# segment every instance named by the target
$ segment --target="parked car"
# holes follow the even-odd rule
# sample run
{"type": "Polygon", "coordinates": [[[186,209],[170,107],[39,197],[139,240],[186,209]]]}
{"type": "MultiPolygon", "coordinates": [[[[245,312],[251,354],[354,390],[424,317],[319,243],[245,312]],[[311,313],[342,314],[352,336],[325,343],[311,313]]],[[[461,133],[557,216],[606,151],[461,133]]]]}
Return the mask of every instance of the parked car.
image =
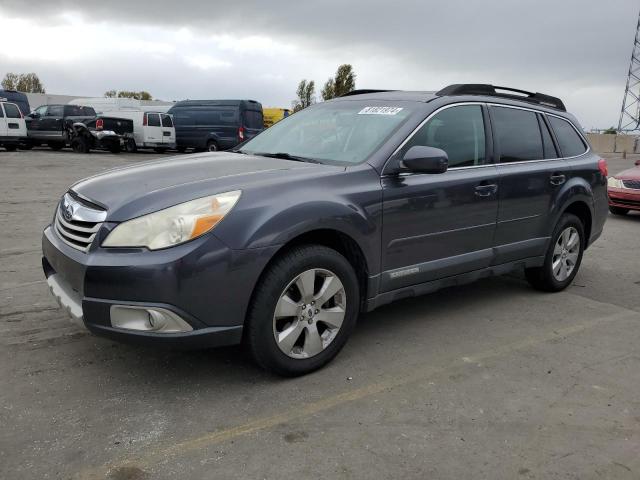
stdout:
{"type": "Polygon", "coordinates": [[[54,104],[50,105],[44,105],[37,108],[26,117],[29,141],[34,146],[46,144],[54,150],[59,150],[70,144],[71,127],[75,123],[95,119],[96,113],[94,109],[86,106],[70,105],[61,105],[54,104]]]}
{"type": "Polygon", "coordinates": [[[83,121],[73,123],[69,132],[69,138],[70,144],[74,152],[79,153],[88,153],[92,150],[97,149],[107,150],[113,153],[119,153],[124,146],[133,139],[133,121],[130,119],[118,118],[100,115],[95,118],[88,118],[83,121]]]}
{"type": "Polygon", "coordinates": [[[177,150],[183,152],[188,148],[213,151],[230,149],[242,142],[252,138],[263,130],[263,116],[261,103],[251,100],[185,100],[177,103],[167,112],[172,115],[176,129],[177,150]]]}
{"type": "Polygon", "coordinates": [[[15,151],[18,147],[26,142],[27,138],[27,131],[24,117],[17,104],[8,102],[0,101],[0,147],[4,147],[8,151],[15,151]]]}
{"type": "Polygon", "coordinates": [[[97,114],[129,119],[133,120],[134,128],[134,135],[125,146],[128,152],[136,152],[138,148],[151,148],[159,152],[164,152],[169,149],[174,149],[176,145],[175,129],[171,116],[166,113],[172,105],[145,105],[140,100],[119,98],[81,98],[69,102],[73,104],[92,106],[97,114]]]}
{"type": "Polygon", "coordinates": [[[625,215],[631,210],[640,211],[640,160],[636,160],[634,168],[630,168],[616,175],[609,177],[608,182],[608,188],[609,210],[616,215],[625,215]]]}
{"type": "Polygon", "coordinates": [[[0,101],[5,101],[10,102],[17,105],[25,118],[29,114],[31,110],[28,99],[27,95],[25,93],[13,90],[0,89],[0,101]]]}
{"type": "Polygon", "coordinates": [[[263,124],[264,124],[264,128],[268,128],[279,121],[289,116],[291,112],[289,109],[281,108],[263,108],[263,115],[264,119],[263,124]]]}
{"type": "Polygon", "coordinates": [[[559,292],[571,283],[579,269],[583,253],[601,234],[607,215],[607,163],[591,150],[575,117],[567,112],[561,100],[551,96],[483,85],[452,85],[437,92],[360,91],[307,108],[283,120],[235,150],[138,165],[93,176],[72,186],[59,203],[54,223],[43,230],[43,268],[51,290],[62,306],[94,333],[119,340],[186,347],[226,345],[244,341],[259,364],[282,375],[298,375],[317,369],[332,359],[345,344],[359,314],[393,301],[521,268],[534,288],[559,292]]]}

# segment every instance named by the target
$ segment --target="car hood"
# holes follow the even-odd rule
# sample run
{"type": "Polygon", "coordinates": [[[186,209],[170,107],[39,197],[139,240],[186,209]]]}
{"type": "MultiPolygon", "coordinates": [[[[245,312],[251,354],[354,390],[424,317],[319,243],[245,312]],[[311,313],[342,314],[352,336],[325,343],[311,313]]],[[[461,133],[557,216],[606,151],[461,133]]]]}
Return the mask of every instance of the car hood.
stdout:
{"type": "Polygon", "coordinates": [[[614,177],[619,179],[640,180],[640,167],[633,167],[631,168],[623,171],[615,175],[614,176],[614,177]]]}
{"type": "Polygon", "coordinates": [[[294,177],[322,174],[322,170],[333,170],[339,168],[288,160],[225,152],[184,155],[111,170],[82,180],[72,186],[71,190],[81,197],[107,210],[107,221],[122,221],[200,197],[228,191],[245,189],[256,183],[271,182],[275,185],[294,177]]]}

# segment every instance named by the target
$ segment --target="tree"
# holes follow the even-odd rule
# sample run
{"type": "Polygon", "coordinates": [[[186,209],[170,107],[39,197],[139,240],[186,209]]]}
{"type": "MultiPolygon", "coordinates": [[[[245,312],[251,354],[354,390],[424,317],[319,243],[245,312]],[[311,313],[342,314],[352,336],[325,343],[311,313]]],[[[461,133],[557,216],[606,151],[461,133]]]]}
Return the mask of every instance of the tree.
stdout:
{"type": "Polygon", "coordinates": [[[11,72],[6,74],[1,83],[4,89],[13,90],[29,93],[46,93],[43,85],[36,73],[28,73],[16,74],[11,72]]]}
{"type": "Polygon", "coordinates": [[[293,109],[294,113],[309,106],[315,102],[315,84],[314,80],[308,81],[304,79],[300,81],[296,93],[297,99],[292,102],[293,109]]]}
{"type": "Polygon", "coordinates": [[[129,98],[139,100],[152,100],[153,98],[149,92],[145,91],[138,91],[140,92],[132,91],[122,91],[110,90],[104,93],[104,98],[129,98]]]}
{"type": "Polygon", "coordinates": [[[328,100],[332,98],[339,97],[355,89],[355,83],[356,75],[351,64],[344,64],[339,66],[334,77],[328,79],[323,88],[322,93],[323,100],[328,100]]]}
{"type": "Polygon", "coordinates": [[[616,130],[613,126],[603,131],[603,134],[614,134],[614,136],[617,132],[616,130]]]}

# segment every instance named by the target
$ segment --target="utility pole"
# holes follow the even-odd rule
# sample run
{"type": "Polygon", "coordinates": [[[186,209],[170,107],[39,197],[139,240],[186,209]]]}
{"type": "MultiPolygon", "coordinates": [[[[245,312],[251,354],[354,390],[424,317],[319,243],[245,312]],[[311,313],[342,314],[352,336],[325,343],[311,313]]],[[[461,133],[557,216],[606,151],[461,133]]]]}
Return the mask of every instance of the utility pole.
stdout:
{"type": "Polygon", "coordinates": [[[636,132],[640,133],[640,16],[639,14],[630,62],[624,96],[618,126],[618,133],[629,133],[636,132]]]}

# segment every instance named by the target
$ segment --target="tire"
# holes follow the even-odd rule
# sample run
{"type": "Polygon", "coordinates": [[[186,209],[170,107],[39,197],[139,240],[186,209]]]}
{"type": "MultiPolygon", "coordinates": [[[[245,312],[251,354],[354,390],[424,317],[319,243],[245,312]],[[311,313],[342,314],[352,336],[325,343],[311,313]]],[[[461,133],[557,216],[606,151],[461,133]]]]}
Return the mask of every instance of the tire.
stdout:
{"type": "Polygon", "coordinates": [[[50,146],[48,147],[55,151],[58,151],[64,148],[65,147],[65,143],[61,142],[48,142],[48,144],[46,145],[50,146]]]}
{"type": "Polygon", "coordinates": [[[529,283],[536,289],[549,292],[558,292],[570,285],[579,270],[586,242],[583,225],[580,219],[571,213],[562,215],[555,228],[546,254],[544,263],[542,267],[530,268],[525,270],[525,275],[529,283]],[[573,235],[578,234],[577,240],[573,235]],[[558,265],[554,270],[554,265],[558,265]]]}
{"type": "Polygon", "coordinates": [[[609,205],[609,210],[612,214],[617,215],[624,215],[628,214],[629,211],[630,210],[625,208],[613,206],[609,205]]]}
{"type": "Polygon", "coordinates": [[[219,151],[218,150],[218,146],[216,142],[211,140],[207,142],[206,151],[211,152],[219,151]]]}
{"type": "Polygon", "coordinates": [[[186,152],[187,147],[179,146],[181,147],[176,147],[176,149],[179,153],[183,153],[186,152]]]}
{"type": "Polygon", "coordinates": [[[121,146],[119,142],[117,142],[107,147],[109,152],[115,154],[119,154],[121,151],[121,146]]]}
{"type": "Polygon", "coordinates": [[[137,146],[134,139],[130,138],[131,139],[128,139],[125,145],[125,148],[128,153],[136,153],[137,151],[137,146]]]}
{"type": "Polygon", "coordinates": [[[71,142],[71,147],[75,153],[89,153],[90,151],[88,143],[86,139],[82,137],[75,137],[71,142]]]}
{"type": "Polygon", "coordinates": [[[360,293],[358,280],[351,264],[340,254],[334,250],[320,245],[307,245],[295,248],[283,254],[270,265],[259,281],[250,304],[246,322],[245,341],[256,363],[267,370],[283,376],[297,376],[309,373],[322,367],[336,356],[345,344],[356,323],[360,306],[360,293]],[[325,284],[338,291],[326,299],[320,306],[322,288],[325,284]],[[311,293],[304,296],[296,284],[309,285],[308,278],[313,278],[311,293]],[[275,336],[288,330],[292,333],[282,337],[283,341],[279,344],[275,336]],[[287,315],[276,316],[276,307],[287,315]],[[323,322],[328,319],[333,325],[323,322]],[[318,305],[312,303],[319,298],[318,305]]]}
{"type": "Polygon", "coordinates": [[[32,150],[34,146],[32,143],[24,143],[26,144],[21,144],[19,147],[19,149],[24,150],[32,150]]]}
{"type": "Polygon", "coordinates": [[[153,150],[157,153],[162,154],[166,153],[167,149],[167,148],[158,147],[153,150]]]}
{"type": "Polygon", "coordinates": [[[17,145],[4,145],[4,147],[8,152],[12,152],[17,150],[17,145]]]}

